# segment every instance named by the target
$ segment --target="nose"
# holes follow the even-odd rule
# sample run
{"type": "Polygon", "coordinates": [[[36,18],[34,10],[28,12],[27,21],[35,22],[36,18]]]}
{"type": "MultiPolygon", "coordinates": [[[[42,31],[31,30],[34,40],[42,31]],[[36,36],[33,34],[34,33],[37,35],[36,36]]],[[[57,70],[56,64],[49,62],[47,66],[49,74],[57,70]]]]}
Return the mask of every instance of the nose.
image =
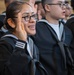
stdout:
{"type": "Polygon", "coordinates": [[[34,23],[36,23],[36,19],[35,19],[31,17],[29,21],[29,22],[34,23]]]}

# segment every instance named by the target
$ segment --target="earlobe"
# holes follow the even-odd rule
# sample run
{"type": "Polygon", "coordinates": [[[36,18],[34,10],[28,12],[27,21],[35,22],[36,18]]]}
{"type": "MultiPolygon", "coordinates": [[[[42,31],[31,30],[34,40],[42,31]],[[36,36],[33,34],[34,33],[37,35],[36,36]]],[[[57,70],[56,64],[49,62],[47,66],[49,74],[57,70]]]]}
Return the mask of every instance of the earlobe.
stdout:
{"type": "Polygon", "coordinates": [[[15,25],[12,19],[10,17],[7,21],[8,24],[13,28],[15,28],[15,25]]]}
{"type": "Polygon", "coordinates": [[[45,6],[46,11],[50,11],[50,7],[47,3],[45,6]]]}

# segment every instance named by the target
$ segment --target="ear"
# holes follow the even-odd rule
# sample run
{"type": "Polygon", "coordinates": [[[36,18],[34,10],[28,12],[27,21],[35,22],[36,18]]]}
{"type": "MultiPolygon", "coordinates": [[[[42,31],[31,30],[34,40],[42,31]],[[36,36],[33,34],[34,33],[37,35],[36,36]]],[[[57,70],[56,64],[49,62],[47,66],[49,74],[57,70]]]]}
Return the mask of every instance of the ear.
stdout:
{"type": "Polygon", "coordinates": [[[8,24],[13,28],[15,28],[15,24],[11,18],[10,17],[7,21],[8,24]]]}
{"type": "Polygon", "coordinates": [[[45,4],[45,9],[46,11],[50,11],[50,6],[47,4],[45,4]]]}

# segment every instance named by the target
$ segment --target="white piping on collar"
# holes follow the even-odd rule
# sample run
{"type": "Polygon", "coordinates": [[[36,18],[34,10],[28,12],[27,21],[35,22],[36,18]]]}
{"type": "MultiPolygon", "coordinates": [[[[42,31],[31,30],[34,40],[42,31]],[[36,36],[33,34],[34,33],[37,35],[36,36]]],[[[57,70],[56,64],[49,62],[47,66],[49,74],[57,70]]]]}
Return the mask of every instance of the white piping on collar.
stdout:
{"type": "Polygon", "coordinates": [[[0,29],[4,32],[5,32],[9,31],[3,27],[0,29]]]}
{"type": "Polygon", "coordinates": [[[18,39],[15,35],[11,34],[7,34],[3,36],[0,38],[5,37],[12,37],[18,40],[18,39]]]}
{"type": "Polygon", "coordinates": [[[42,19],[37,22],[44,22],[48,24],[50,23],[46,20],[42,19]]]}
{"type": "Polygon", "coordinates": [[[74,18],[74,14],[73,16],[70,16],[69,19],[74,18]]]}
{"type": "Polygon", "coordinates": [[[4,12],[0,15],[6,15],[6,13],[4,12]]]}

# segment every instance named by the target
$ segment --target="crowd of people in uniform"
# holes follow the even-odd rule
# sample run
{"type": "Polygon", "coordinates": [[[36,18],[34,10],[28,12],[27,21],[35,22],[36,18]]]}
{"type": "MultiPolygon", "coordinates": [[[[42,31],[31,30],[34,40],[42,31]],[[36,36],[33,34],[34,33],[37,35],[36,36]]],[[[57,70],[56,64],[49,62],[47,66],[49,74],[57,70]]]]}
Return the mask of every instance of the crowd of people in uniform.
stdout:
{"type": "Polygon", "coordinates": [[[70,0],[4,0],[6,8],[6,9],[0,16],[0,75],[74,75],[74,36],[74,25],[73,27],[74,21],[74,12],[73,14],[74,6],[74,0],[68,1],[70,0]]]}

